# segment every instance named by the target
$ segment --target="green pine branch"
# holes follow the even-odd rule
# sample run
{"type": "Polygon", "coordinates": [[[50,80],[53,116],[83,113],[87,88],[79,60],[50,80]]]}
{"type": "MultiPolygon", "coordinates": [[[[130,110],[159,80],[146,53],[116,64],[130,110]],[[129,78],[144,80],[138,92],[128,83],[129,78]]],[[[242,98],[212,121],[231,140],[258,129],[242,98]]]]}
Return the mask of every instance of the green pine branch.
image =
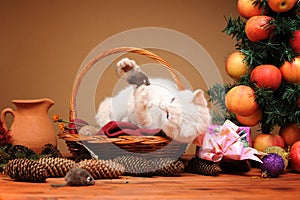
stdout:
{"type": "Polygon", "coordinates": [[[273,90],[266,88],[260,88],[256,87],[255,90],[256,100],[260,107],[264,112],[262,121],[261,122],[261,130],[266,133],[271,132],[276,125],[280,127],[292,123],[296,123],[300,125],[300,109],[297,104],[297,101],[300,96],[300,84],[289,84],[283,81],[279,89],[274,92],[273,90]]]}
{"type": "Polygon", "coordinates": [[[233,18],[232,16],[228,16],[230,17],[228,18],[225,17],[226,22],[227,20],[227,25],[222,31],[233,38],[235,38],[237,42],[238,42],[244,38],[245,38],[246,34],[245,33],[245,24],[246,24],[242,19],[241,17],[233,18]]]}
{"type": "Polygon", "coordinates": [[[207,92],[208,96],[209,96],[209,100],[213,105],[214,109],[211,110],[212,119],[212,123],[215,124],[220,125],[222,124],[228,119],[235,123],[238,123],[233,113],[229,112],[225,104],[225,96],[228,91],[234,86],[230,84],[226,84],[222,85],[220,84],[216,84],[212,86],[214,87],[209,88],[207,92]]]}

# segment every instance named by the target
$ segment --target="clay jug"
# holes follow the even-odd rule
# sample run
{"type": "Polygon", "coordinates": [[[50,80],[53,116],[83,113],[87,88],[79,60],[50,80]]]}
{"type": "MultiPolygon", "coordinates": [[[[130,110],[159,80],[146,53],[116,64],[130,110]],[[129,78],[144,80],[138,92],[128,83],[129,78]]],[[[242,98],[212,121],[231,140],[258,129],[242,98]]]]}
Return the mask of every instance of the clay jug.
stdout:
{"type": "Polygon", "coordinates": [[[12,103],[16,106],[15,110],[11,108],[6,108],[2,111],[1,116],[1,120],[3,123],[3,127],[10,131],[11,136],[13,145],[23,145],[31,149],[37,153],[41,153],[42,148],[46,144],[52,144],[56,146],[57,142],[56,133],[51,123],[51,121],[48,115],[48,110],[55,103],[50,99],[45,98],[41,99],[25,100],[13,100],[12,103]],[[10,114],[14,117],[10,128],[8,129],[6,122],[6,114],[10,114]]]}

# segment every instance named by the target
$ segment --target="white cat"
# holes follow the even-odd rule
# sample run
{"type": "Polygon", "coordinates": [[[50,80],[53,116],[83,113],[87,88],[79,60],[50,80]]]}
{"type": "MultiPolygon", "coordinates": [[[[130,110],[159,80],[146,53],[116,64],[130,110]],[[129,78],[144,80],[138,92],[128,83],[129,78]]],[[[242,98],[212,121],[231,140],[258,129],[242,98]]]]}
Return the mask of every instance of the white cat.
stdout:
{"type": "MultiPolygon", "coordinates": [[[[198,136],[204,134],[207,130],[211,122],[210,112],[202,90],[199,89],[193,92],[189,90],[185,90],[179,91],[175,83],[166,79],[150,79],[150,85],[144,85],[136,86],[132,85],[122,90],[113,97],[106,98],[103,102],[100,103],[96,116],[96,120],[100,128],[110,121],[124,121],[132,123],[140,127],[147,128],[161,128],[170,137],[183,143],[190,143],[198,136]]],[[[118,66],[129,66],[139,68],[135,61],[125,58],[118,62],[118,66]]]]}

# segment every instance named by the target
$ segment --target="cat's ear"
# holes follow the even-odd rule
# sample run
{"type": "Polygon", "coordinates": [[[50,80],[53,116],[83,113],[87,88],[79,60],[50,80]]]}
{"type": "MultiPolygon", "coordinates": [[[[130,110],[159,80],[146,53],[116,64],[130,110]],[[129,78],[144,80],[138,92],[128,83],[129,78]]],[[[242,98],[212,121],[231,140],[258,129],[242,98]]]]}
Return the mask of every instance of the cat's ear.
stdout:
{"type": "Polygon", "coordinates": [[[200,89],[198,89],[194,91],[193,103],[197,104],[198,105],[205,106],[205,107],[207,106],[207,102],[204,96],[204,92],[200,89]]]}

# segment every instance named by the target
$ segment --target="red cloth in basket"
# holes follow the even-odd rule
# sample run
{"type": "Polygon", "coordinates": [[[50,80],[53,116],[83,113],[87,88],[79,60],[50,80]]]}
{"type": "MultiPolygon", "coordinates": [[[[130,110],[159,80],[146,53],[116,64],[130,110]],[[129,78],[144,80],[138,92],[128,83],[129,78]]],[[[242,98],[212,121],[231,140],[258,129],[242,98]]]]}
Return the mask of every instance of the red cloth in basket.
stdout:
{"type": "Polygon", "coordinates": [[[151,136],[156,135],[162,132],[162,129],[158,129],[140,128],[132,123],[126,122],[115,121],[111,121],[102,127],[98,133],[98,134],[102,135],[106,135],[108,137],[117,137],[123,135],[142,136],[151,136]]]}

